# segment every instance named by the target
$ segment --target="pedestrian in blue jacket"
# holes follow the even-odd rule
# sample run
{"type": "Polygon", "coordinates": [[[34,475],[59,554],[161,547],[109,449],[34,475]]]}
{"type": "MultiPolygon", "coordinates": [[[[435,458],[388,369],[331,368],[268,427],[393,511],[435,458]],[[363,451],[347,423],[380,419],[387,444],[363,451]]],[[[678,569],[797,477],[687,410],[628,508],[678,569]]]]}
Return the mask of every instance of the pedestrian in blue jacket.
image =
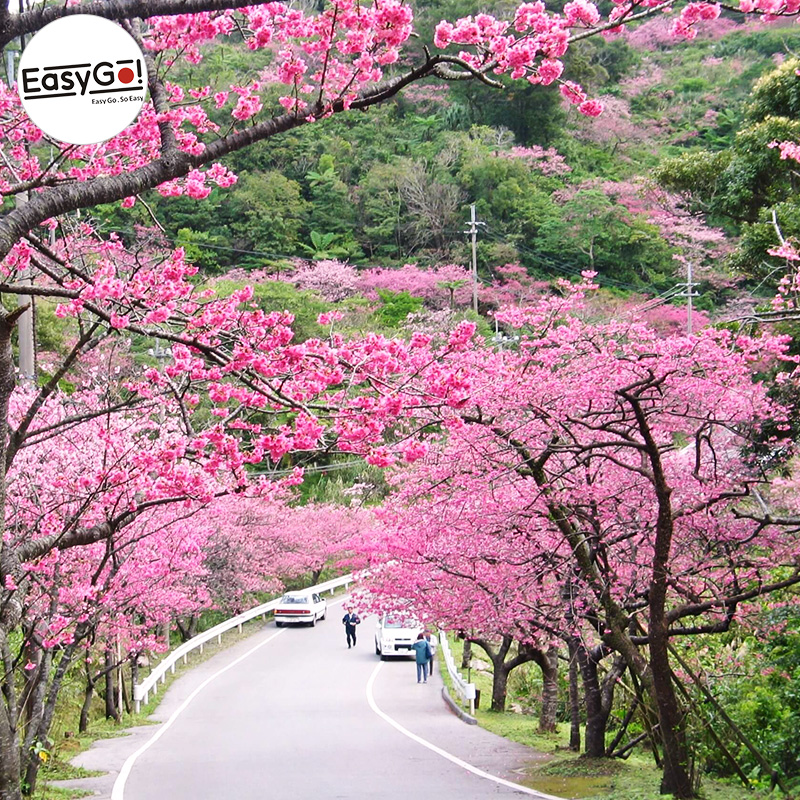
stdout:
{"type": "Polygon", "coordinates": [[[417,673],[417,682],[427,683],[428,666],[431,656],[431,649],[429,644],[425,638],[423,633],[419,633],[416,642],[411,646],[415,651],[415,657],[417,673]]]}
{"type": "Polygon", "coordinates": [[[357,613],[353,612],[350,607],[346,607],[346,612],[342,620],[345,627],[348,647],[355,646],[356,642],[356,625],[360,624],[360,619],[357,613]]]}

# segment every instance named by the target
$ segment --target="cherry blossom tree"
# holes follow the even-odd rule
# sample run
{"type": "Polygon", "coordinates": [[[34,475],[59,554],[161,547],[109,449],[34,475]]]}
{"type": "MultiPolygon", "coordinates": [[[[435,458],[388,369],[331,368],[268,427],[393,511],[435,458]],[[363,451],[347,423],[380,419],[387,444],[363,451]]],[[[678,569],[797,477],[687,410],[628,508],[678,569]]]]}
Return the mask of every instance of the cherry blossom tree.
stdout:
{"type": "Polygon", "coordinates": [[[323,298],[331,302],[338,302],[356,294],[359,277],[355,268],[349,264],[334,260],[327,260],[323,259],[306,265],[297,271],[291,278],[292,282],[300,289],[306,289],[318,292],[323,298]]]}
{"type": "Polygon", "coordinates": [[[423,269],[414,264],[407,264],[397,269],[375,267],[366,270],[358,276],[358,291],[370,299],[377,299],[379,289],[395,292],[407,292],[413,296],[423,298],[427,307],[438,309],[469,304],[471,294],[469,273],[464,267],[453,264],[439,265],[429,269],[423,269]]]}
{"type": "Polygon", "coordinates": [[[244,598],[255,592],[279,592],[290,581],[302,581],[308,585],[317,584],[324,569],[334,567],[348,555],[350,541],[355,537],[368,538],[373,524],[371,514],[363,508],[325,504],[291,505],[292,495],[287,495],[266,503],[262,498],[249,499],[232,496],[220,498],[198,514],[198,518],[213,530],[205,551],[205,565],[208,572],[203,581],[212,595],[225,609],[239,610],[244,598]]]}
{"type": "MultiPolygon", "coordinates": [[[[27,629],[36,648],[58,653],[57,680],[46,689],[46,702],[54,701],[64,672],[79,653],[80,644],[106,623],[45,598],[60,598],[62,590],[103,598],[124,576],[122,553],[142,537],[159,533],[158,510],[170,508],[173,522],[226,494],[274,502],[302,478],[302,463],[331,448],[363,454],[369,463],[385,465],[394,459],[382,443],[385,432],[404,416],[404,408],[462,402],[462,381],[447,365],[447,359],[466,345],[474,326],[456,328],[439,348],[429,348],[426,341],[396,342],[377,336],[347,343],[340,334],[295,345],[288,313],[262,311],[252,303],[252,289],[244,288],[222,298],[190,280],[195,272],[180,249],[162,256],[147,249],[127,250],[117,239],[102,240],[84,223],[51,244],[21,247],[15,251],[40,273],[33,290],[42,297],[58,302],[56,312],[73,331],[66,353],[39,387],[6,388],[4,446],[4,544],[0,566],[4,598],[0,627],[0,649],[7,679],[0,716],[0,785],[18,797],[20,773],[32,788],[42,748],[27,746],[27,730],[41,743],[53,716],[43,713],[27,729],[19,748],[16,743],[21,698],[15,690],[16,672],[27,662],[12,651],[13,631],[27,629]],[[120,363],[113,345],[118,339],[141,344],[158,340],[171,346],[157,365],[138,367],[128,355],[120,363]],[[405,374],[419,376],[413,390],[387,396],[379,388],[405,374]],[[69,394],[60,388],[65,375],[75,382],[69,394]],[[289,453],[296,468],[284,470],[282,462],[289,453]],[[248,468],[259,463],[262,475],[250,476],[248,468]],[[66,569],[74,558],[81,570],[66,569]]],[[[184,590],[188,601],[164,600],[177,611],[194,609],[191,580],[184,590]]],[[[177,579],[199,569],[196,560],[172,564],[177,579]]],[[[304,569],[318,571],[331,552],[321,547],[304,569]]],[[[5,370],[12,377],[10,328],[6,328],[5,370]]],[[[242,562],[231,567],[245,579],[242,562]]],[[[284,556],[288,547],[284,541],[276,552],[284,556]]],[[[328,314],[323,324],[334,323],[336,314],[328,314]]]]}
{"type": "Polygon", "coordinates": [[[746,499],[764,479],[758,464],[742,454],[765,421],[786,419],[786,411],[769,400],[765,387],[751,376],[757,366],[785,356],[786,339],[768,336],[754,339],[709,329],[693,337],[662,338],[642,324],[617,321],[591,325],[564,308],[579,302],[586,286],[571,289],[572,300],[545,299],[527,308],[499,311],[498,317],[521,332],[519,350],[467,350],[462,354],[463,370],[469,377],[468,401],[439,419],[448,434],[442,450],[423,453],[419,493],[391,532],[403,547],[407,530],[417,565],[427,561],[435,574],[450,570],[481,585],[518,618],[520,607],[529,607],[528,625],[552,636],[565,636],[581,646],[587,703],[597,703],[587,735],[587,753],[604,754],[604,689],[590,678],[599,658],[617,654],[611,673],[631,670],[656,709],[664,760],[663,790],[687,798],[694,792],[683,714],[671,678],[670,643],[673,638],[725,631],[754,599],[799,582],[797,528],[787,535],[774,518],[754,511],[746,499]],[[463,513],[469,534],[453,535],[448,518],[463,513]],[[428,522],[415,531],[415,516],[430,513],[428,522]],[[512,566],[525,575],[506,578],[512,566]],[[498,562],[497,584],[490,582],[498,562]]]}
{"type": "MultiPolygon", "coordinates": [[[[453,468],[449,449],[435,449],[429,455],[394,475],[395,492],[378,514],[383,525],[368,539],[362,539],[355,549],[369,559],[372,569],[362,581],[362,590],[369,594],[369,602],[377,609],[408,604],[445,630],[459,631],[466,640],[481,647],[493,663],[491,710],[504,711],[509,673],[520,665],[533,661],[542,668],[544,688],[539,720],[541,731],[555,731],[557,702],[557,649],[552,646],[553,636],[528,624],[532,612],[519,599],[533,597],[532,574],[525,550],[510,537],[506,542],[496,532],[524,525],[505,509],[502,493],[490,498],[475,492],[473,485],[453,499],[447,482],[453,468]],[[437,485],[440,479],[445,490],[440,494],[437,485]]],[[[463,452],[462,470],[469,460],[469,454],[463,452]]]]}

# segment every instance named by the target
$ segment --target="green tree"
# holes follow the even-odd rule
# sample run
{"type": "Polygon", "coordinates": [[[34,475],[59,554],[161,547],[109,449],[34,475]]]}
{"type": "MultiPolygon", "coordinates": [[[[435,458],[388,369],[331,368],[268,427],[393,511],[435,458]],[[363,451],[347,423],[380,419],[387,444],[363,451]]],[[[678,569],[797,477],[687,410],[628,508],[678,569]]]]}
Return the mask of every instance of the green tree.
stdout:
{"type": "Polygon", "coordinates": [[[320,158],[317,169],[307,173],[311,203],[309,223],[310,229],[324,233],[351,235],[355,222],[355,209],[350,197],[348,186],[341,180],[336,171],[333,156],[324,153],[320,158]]]}
{"type": "MultiPolygon", "coordinates": [[[[298,241],[308,218],[309,204],[302,198],[300,185],[275,171],[242,175],[224,210],[234,236],[234,246],[241,249],[258,250],[277,256],[295,254],[298,250],[298,241]]],[[[258,262],[263,259],[245,259],[246,262],[258,262]]]]}
{"type": "Polygon", "coordinates": [[[409,314],[419,311],[423,304],[423,299],[412,295],[408,291],[396,292],[388,290],[378,289],[377,293],[382,303],[375,315],[379,322],[389,328],[395,328],[406,319],[409,314]]]}
{"type": "Polygon", "coordinates": [[[800,184],[795,162],[781,159],[778,149],[770,145],[777,141],[800,141],[800,92],[796,72],[800,66],[800,58],[790,58],[756,82],[745,110],[744,126],[738,131],[731,147],[715,153],[703,150],[664,160],[654,172],[654,177],[664,188],[682,194],[691,210],[704,213],[718,220],[726,220],[735,232],[742,232],[742,244],[729,260],[737,270],[761,279],[771,276],[781,265],[781,261],[768,256],[766,250],[778,244],[777,221],[784,236],[800,237],[800,204],[796,196],[800,184]]]}

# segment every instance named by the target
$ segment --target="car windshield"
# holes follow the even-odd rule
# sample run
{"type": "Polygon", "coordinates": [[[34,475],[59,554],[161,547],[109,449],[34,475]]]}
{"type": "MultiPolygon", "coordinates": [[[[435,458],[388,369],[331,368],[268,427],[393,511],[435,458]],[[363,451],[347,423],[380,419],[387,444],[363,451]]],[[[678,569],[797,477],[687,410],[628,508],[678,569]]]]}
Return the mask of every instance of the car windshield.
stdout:
{"type": "Polygon", "coordinates": [[[384,621],[383,628],[392,628],[396,629],[403,628],[414,628],[418,626],[413,620],[406,618],[395,616],[387,616],[384,621]]]}
{"type": "Polygon", "coordinates": [[[309,598],[305,596],[285,595],[282,599],[282,604],[308,604],[309,598]]]}

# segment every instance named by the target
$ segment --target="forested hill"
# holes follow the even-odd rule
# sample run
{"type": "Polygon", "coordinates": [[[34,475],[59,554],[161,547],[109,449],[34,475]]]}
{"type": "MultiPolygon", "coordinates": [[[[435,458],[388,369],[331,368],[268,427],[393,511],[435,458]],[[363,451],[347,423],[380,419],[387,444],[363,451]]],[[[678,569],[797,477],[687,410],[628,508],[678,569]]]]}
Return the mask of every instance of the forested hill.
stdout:
{"type": "MultiPolygon", "coordinates": [[[[717,313],[749,287],[770,293],[766,249],[776,241],[770,211],[775,206],[787,233],[800,232],[800,218],[791,196],[792,172],[768,144],[794,125],[792,108],[752,108],[755,83],[777,69],[794,78],[791,53],[800,49],[800,32],[794,24],[764,25],[723,17],[699,27],[695,41],[676,40],[669,32],[671,17],[663,15],[611,39],[592,38],[570,49],[565,77],[581,83],[606,106],[597,119],[581,117],[554,88],[516,83],[501,91],[476,82],[454,83],[430,82],[407,89],[396,101],[365,112],[354,112],[299,129],[231,156],[228,163],[240,177],[232,189],[215,189],[207,202],[150,193],[150,210],[139,204],[128,210],[110,206],[96,210],[106,229],[129,235],[136,225],[152,225],[151,210],[173,242],[182,244],[208,275],[221,275],[233,268],[285,270],[288,258],[339,259],[360,267],[470,263],[466,227],[472,202],[483,225],[478,242],[479,271],[485,287],[503,278],[499,269],[515,262],[539,280],[594,268],[602,285],[621,291],[658,295],[684,279],[684,259],[692,260],[700,287],[699,308],[717,313]],[[721,186],[733,160],[735,177],[721,186]],[[791,117],[776,124],[774,115],[791,117]]],[[[222,44],[209,49],[200,65],[180,67],[196,85],[228,86],[235,76],[270,73],[270,52],[244,54],[222,44]]],[[[464,0],[447,0],[420,8],[422,42],[438,20],[474,11],[464,0]]]]}

